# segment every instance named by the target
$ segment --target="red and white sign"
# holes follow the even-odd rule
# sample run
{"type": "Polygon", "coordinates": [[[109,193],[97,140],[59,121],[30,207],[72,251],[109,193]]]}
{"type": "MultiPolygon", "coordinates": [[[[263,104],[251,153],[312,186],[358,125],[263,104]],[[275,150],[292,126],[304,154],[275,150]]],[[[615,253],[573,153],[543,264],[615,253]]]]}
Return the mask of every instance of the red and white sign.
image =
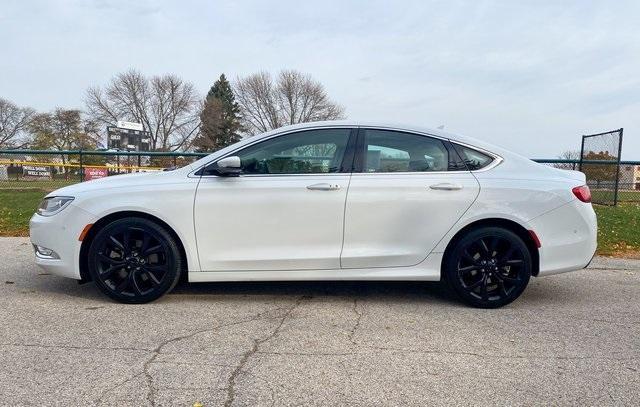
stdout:
{"type": "Polygon", "coordinates": [[[85,167],[84,170],[84,177],[85,181],[88,181],[101,178],[109,176],[108,175],[108,170],[105,168],[103,168],[85,167]]]}

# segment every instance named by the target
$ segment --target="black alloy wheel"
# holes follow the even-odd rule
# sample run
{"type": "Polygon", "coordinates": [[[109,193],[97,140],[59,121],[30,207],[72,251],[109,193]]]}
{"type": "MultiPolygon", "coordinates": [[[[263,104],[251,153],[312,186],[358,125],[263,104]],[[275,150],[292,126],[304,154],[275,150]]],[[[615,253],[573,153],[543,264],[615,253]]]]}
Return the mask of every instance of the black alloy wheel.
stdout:
{"type": "Polygon", "coordinates": [[[457,241],[445,260],[444,276],[450,286],[463,301],[475,307],[486,308],[497,308],[510,303],[520,296],[528,284],[532,270],[532,264],[531,255],[526,245],[519,236],[508,230],[496,227],[485,227],[473,230],[457,241]]]}
{"type": "Polygon", "coordinates": [[[182,265],[180,251],[173,237],[164,228],[149,220],[141,218],[123,218],[106,225],[94,237],[89,250],[88,266],[92,279],[100,290],[114,300],[125,303],[145,303],[155,300],[172,289],[178,282],[182,265]]]}

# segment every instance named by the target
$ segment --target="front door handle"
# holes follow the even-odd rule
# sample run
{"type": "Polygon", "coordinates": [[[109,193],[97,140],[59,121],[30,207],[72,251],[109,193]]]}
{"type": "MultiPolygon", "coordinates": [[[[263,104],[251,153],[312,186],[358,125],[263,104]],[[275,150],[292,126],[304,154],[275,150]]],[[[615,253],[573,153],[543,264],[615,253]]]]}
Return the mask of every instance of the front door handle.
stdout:
{"type": "Polygon", "coordinates": [[[321,190],[323,191],[338,190],[340,189],[340,185],[335,184],[323,183],[317,183],[319,184],[315,184],[309,185],[308,184],[307,189],[312,190],[321,190]]]}
{"type": "Polygon", "coordinates": [[[446,191],[461,190],[463,187],[461,185],[449,183],[440,183],[438,184],[430,185],[430,189],[437,190],[448,190],[446,191]]]}

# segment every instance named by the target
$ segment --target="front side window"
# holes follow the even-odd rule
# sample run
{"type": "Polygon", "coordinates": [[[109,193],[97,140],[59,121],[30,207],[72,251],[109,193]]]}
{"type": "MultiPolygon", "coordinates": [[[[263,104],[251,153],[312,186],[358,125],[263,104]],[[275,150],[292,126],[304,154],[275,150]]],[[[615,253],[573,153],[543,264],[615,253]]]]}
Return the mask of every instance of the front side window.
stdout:
{"type": "Polygon", "coordinates": [[[383,130],[366,130],[364,140],[365,149],[364,160],[364,172],[375,173],[402,172],[418,172],[449,171],[449,152],[442,141],[434,138],[414,134],[383,130]]]}
{"type": "Polygon", "coordinates": [[[247,147],[236,154],[241,160],[242,174],[311,174],[334,173],[339,172],[345,153],[350,131],[349,129],[319,129],[298,132],[284,135],[247,147]]]}

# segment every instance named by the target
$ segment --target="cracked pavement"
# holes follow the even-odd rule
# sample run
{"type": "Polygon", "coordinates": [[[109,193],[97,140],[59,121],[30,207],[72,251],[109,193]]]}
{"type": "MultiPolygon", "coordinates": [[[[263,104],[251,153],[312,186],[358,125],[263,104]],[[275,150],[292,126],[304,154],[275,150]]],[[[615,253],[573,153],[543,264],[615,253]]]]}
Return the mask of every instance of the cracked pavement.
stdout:
{"type": "Polygon", "coordinates": [[[588,270],[532,280],[521,299],[499,310],[470,309],[458,303],[439,284],[402,282],[215,283],[179,285],[173,293],[154,303],[137,306],[117,304],[99,294],[91,284],[78,285],[75,281],[48,275],[34,265],[32,250],[26,238],[0,238],[0,381],[0,405],[175,405],[190,406],[199,401],[205,406],[356,405],[458,405],[478,404],[633,405],[640,396],[640,261],[597,258],[588,270]]]}

